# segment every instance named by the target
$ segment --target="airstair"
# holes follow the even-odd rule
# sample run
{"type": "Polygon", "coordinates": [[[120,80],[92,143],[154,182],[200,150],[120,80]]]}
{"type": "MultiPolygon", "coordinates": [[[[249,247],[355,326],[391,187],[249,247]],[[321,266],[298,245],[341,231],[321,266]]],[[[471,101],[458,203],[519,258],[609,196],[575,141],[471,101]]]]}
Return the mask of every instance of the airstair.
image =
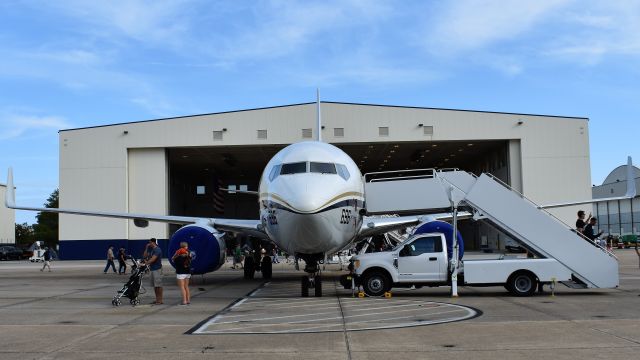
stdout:
{"type": "Polygon", "coordinates": [[[460,202],[460,207],[467,207],[472,210],[476,219],[487,219],[518,241],[542,257],[555,259],[571,271],[577,283],[567,285],[593,288],[613,288],[619,285],[618,261],[613,253],[578,234],[567,225],[534,203],[493,176],[486,174],[477,177],[473,174],[458,170],[438,170],[429,169],[398,172],[369,173],[365,175],[365,200],[368,214],[394,213],[403,214],[426,214],[452,211],[452,199],[460,202]]]}

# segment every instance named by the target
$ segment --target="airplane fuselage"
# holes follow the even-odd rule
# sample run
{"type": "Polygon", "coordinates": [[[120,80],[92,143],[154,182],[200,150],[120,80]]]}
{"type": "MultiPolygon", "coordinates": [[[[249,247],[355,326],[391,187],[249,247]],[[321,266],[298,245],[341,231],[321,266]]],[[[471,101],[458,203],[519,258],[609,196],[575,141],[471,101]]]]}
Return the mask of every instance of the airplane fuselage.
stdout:
{"type": "Polygon", "coordinates": [[[358,167],[348,155],[336,147],[327,143],[310,141],[292,144],[279,151],[266,166],[259,185],[260,220],[269,238],[290,254],[319,254],[334,253],[348,246],[356,237],[362,224],[362,217],[359,212],[364,206],[364,184],[358,167]]]}

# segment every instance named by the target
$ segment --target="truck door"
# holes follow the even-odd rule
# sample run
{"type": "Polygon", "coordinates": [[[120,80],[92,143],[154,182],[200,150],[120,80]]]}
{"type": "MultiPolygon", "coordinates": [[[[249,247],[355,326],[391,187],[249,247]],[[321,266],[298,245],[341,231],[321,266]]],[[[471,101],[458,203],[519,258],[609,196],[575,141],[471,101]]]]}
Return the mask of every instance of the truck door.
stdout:
{"type": "Polygon", "coordinates": [[[442,267],[446,262],[446,257],[442,247],[442,234],[430,234],[418,238],[408,243],[400,250],[398,260],[398,268],[400,278],[405,281],[407,280],[429,282],[437,282],[442,280],[442,267]]]}

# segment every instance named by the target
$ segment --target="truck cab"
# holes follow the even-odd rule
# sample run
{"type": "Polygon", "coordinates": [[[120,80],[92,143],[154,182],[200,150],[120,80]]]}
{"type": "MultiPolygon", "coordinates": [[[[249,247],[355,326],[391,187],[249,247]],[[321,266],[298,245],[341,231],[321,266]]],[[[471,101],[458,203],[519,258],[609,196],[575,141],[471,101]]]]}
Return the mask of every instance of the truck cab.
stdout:
{"type": "Polygon", "coordinates": [[[381,295],[390,289],[392,284],[403,284],[409,286],[426,283],[437,284],[447,284],[447,270],[449,261],[446,249],[446,241],[443,233],[422,233],[412,236],[389,251],[357,255],[352,258],[354,265],[354,274],[362,280],[371,278],[368,284],[363,284],[365,291],[374,295],[381,295]],[[373,272],[377,276],[371,276],[373,272]]]}
{"type": "MultiPolygon", "coordinates": [[[[360,254],[352,257],[353,271],[352,275],[355,279],[355,284],[362,287],[365,293],[371,296],[380,296],[394,287],[411,287],[451,285],[450,268],[451,244],[444,232],[423,232],[414,234],[390,250],[374,253],[360,254]]],[[[493,255],[491,259],[475,259],[460,261],[458,281],[462,286],[504,286],[508,291],[517,296],[531,296],[539,285],[572,280],[571,271],[554,259],[540,258],[530,258],[525,255],[517,256],[497,256],[493,255]]],[[[348,286],[347,282],[341,280],[344,286],[348,286]]]]}

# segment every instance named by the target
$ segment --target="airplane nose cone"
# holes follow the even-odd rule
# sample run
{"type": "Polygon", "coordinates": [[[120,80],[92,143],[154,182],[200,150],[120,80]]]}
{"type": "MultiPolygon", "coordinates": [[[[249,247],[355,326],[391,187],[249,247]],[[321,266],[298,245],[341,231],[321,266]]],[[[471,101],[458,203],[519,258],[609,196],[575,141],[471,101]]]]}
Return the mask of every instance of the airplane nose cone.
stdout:
{"type": "Polygon", "coordinates": [[[332,197],[335,187],[331,180],[333,179],[322,178],[317,175],[305,174],[291,179],[286,189],[285,199],[292,210],[302,213],[312,213],[321,210],[323,206],[327,205],[327,201],[332,197]]]}

